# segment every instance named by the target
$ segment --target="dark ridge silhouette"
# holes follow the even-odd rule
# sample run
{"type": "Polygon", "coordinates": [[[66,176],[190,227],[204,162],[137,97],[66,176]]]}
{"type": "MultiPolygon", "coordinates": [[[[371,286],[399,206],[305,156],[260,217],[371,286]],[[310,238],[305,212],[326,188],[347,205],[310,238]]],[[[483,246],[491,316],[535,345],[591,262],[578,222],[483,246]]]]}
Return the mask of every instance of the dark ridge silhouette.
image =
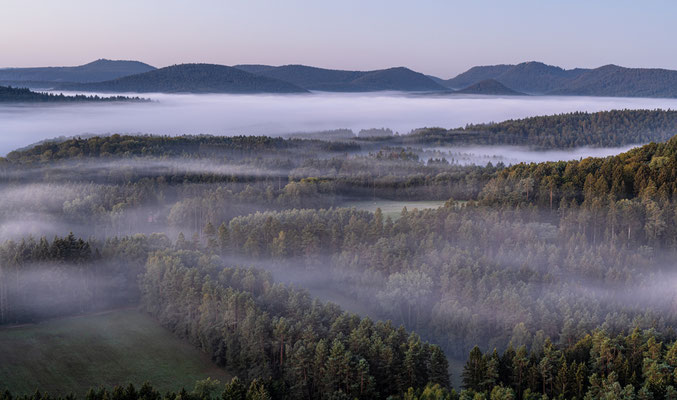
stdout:
{"type": "Polygon", "coordinates": [[[62,89],[86,91],[117,92],[134,92],[145,93],[152,92],[175,93],[302,93],[307,91],[290,83],[267,77],[257,75],[232,67],[210,64],[180,64],[151,71],[103,82],[84,84],[72,84],[60,86],[62,89]]]}
{"type": "Polygon", "coordinates": [[[549,94],[566,95],[607,96],[638,97],[664,97],[668,98],[677,97],[677,71],[672,70],[660,69],[626,68],[614,65],[607,65],[582,73],[575,79],[568,82],[565,86],[552,90],[549,94]]]}
{"type": "Polygon", "coordinates": [[[456,93],[463,94],[493,95],[524,95],[524,94],[511,89],[494,79],[486,79],[471,85],[463,89],[457,91],[456,93]]]}
{"type": "Polygon", "coordinates": [[[495,79],[502,74],[514,66],[512,65],[501,64],[503,65],[483,66],[475,66],[451,79],[444,81],[443,85],[452,89],[461,89],[483,80],[490,79],[495,79]]]}
{"type": "Polygon", "coordinates": [[[278,67],[259,65],[236,65],[235,67],[249,72],[289,82],[309,90],[344,92],[389,91],[442,91],[447,89],[427,76],[403,67],[398,67],[380,70],[368,71],[351,71],[326,69],[300,65],[287,65],[278,67]]]}
{"type": "Polygon", "coordinates": [[[488,79],[493,79],[514,90],[525,93],[543,95],[601,96],[618,97],[647,97],[670,98],[677,97],[677,71],[664,69],[628,68],[612,65],[608,65],[593,69],[587,69],[577,68],[568,70],[538,62],[528,62],[515,65],[502,65],[474,67],[452,79],[445,81],[445,85],[451,88],[464,87],[488,79]]]}
{"type": "Polygon", "coordinates": [[[13,68],[0,69],[0,81],[26,81],[39,82],[41,86],[31,85],[34,87],[46,87],[45,82],[75,82],[79,83],[104,81],[154,70],[153,66],[137,61],[114,60],[100,59],[82,66],[64,67],[13,68]]]}

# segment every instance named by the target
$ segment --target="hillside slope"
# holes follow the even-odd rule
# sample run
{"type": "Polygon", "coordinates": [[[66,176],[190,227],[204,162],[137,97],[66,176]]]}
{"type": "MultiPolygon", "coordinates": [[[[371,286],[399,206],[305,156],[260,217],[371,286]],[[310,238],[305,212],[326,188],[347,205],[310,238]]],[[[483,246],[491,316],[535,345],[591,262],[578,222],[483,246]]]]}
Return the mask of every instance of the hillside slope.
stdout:
{"type": "Polygon", "coordinates": [[[607,65],[584,73],[561,87],[553,90],[549,94],[566,95],[605,96],[640,97],[677,97],[677,71],[662,69],[625,68],[614,65],[607,65]]]}
{"type": "Polygon", "coordinates": [[[559,67],[549,65],[539,62],[526,62],[517,65],[504,72],[497,77],[495,79],[508,87],[521,92],[531,94],[544,94],[552,90],[563,86],[588,70],[576,69],[566,70],[559,67]]]}
{"type": "Polygon", "coordinates": [[[290,83],[267,77],[256,75],[233,67],[211,64],[180,64],[113,80],[95,83],[83,84],[74,84],[61,86],[62,89],[86,91],[117,92],[132,92],[195,93],[303,93],[305,90],[290,83]]]}
{"type": "Polygon", "coordinates": [[[138,389],[146,380],[161,390],[180,390],[183,386],[190,391],[195,381],[210,377],[224,381],[230,378],[226,371],[215,366],[208,357],[188,343],[179,339],[148,316],[135,310],[122,310],[103,314],[59,319],[39,324],[0,329],[0,353],[4,362],[0,362],[0,389],[8,389],[17,394],[32,394],[38,387],[51,393],[64,395],[72,392],[83,396],[89,387],[134,384],[138,389]]]}

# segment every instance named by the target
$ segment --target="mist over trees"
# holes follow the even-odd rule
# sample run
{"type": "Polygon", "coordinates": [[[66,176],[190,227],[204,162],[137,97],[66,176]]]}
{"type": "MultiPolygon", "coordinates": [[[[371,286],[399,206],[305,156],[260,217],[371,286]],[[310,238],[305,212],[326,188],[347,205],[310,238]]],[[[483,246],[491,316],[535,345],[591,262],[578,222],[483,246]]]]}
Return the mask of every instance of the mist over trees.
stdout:
{"type": "Polygon", "coordinates": [[[10,86],[0,86],[0,103],[59,103],[92,102],[147,102],[151,100],[136,97],[116,96],[102,97],[95,95],[88,96],[86,95],[70,95],[34,92],[27,88],[14,88],[10,86]]]}
{"type": "MultiPolygon", "coordinates": [[[[512,165],[460,166],[445,159],[423,158],[424,148],[459,133],[429,130],[404,137],[383,130],[357,138],[335,140],[196,136],[170,137],[117,135],[46,142],[0,158],[0,325],[21,324],[133,305],[141,308],[175,335],[186,340],[238,378],[224,386],[203,381],[195,391],[178,394],[186,398],[431,398],[673,398],[675,379],[675,275],[677,139],[648,144],[613,157],[512,165]],[[384,202],[436,201],[442,207],[385,212],[378,205],[384,202]],[[374,205],[375,212],[353,206],[361,202],[374,205]],[[324,294],[338,299],[339,304],[318,300],[324,294]],[[451,389],[454,379],[464,386],[451,389]]],[[[595,114],[570,114],[465,128],[470,132],[488,130],[499,141],[518,136],[560,148],[579,143],[576,136],[591,131],[591,143],[619,131],[612,143],[666,135],[672,128],[673,111],[620,111],[595,114]]],[[[160,396],[148,384],[140,395],[136,388],[94,389],[87,398],[160,396]]]]}

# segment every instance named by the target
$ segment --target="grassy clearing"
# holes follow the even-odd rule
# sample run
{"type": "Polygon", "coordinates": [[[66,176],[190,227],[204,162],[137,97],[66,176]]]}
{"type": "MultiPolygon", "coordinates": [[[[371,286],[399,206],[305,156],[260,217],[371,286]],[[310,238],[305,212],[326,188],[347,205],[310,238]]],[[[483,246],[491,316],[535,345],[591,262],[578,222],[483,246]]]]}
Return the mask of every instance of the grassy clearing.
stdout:
{"type": "Polygon", "coordinates": [[[420,210],[436,208],[442,207],[445,203],[445,201],[398,201],[377,199],[372,201],[366,201],[362,200],[358,201],[347,201],[342,203],[341,207],[349,208],[354,207],[357,209],[373,212],[379,207],[383,213],[384,217],[390,216],[394,220],[400,217],[401,211],[405,207],[410,211],[416,208],[420,210]]]}
{"type": "Polygon", "coordinates": [[[0,329],[0,390],[7,388],[16,394],[31,393],[37,388],[48,391],[53,394],[84,394],[89,387],[123,385],[133,383],[138,388],[146,380],[162,391],[193,388],[195,381],[211,377],[224,383],[231,378],[228,373],[214,365],[207,356],[189,344],[177,338],[151,318],[136,310],[128,309],[101,314],[59,319],[38,324],[4,328],[0,329]]]}

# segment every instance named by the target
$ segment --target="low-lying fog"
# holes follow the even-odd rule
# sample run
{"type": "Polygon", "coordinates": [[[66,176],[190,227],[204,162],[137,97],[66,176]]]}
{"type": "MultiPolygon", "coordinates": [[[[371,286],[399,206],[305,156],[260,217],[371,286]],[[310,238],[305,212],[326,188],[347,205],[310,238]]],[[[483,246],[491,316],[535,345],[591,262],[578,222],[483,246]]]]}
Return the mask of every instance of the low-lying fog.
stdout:
{"type": "Polygon", "coordinates": [[[247,135],[259,134],[272,135],[343,128],[352,129],[356,132],[364,128],[387,127],[397,132],[406,133],[416,128],[435,126],[453,128],[469,124],[576,111],[595,111],[626,108],[633,109],[677,108],[677,99],[562,97],[433,96],[418,96],[395,93],[340,94],[315,93],[304,95],[199,95],[143,94],[158,102],[150,103],[54,105],[0,105],[0,154],[45,139],[61,136],[116,133],[247,135]]]}
{"type": "Polygon", "coordinates": [[[567,161],[590,157],[606,157],[616,155],[627,151],[642,144],[615,147],[599,148],[583,147],[570,149],[534,151],[522,146],[478,146],[456,147],[438,147],[425,149],[420,158],[427,160],[431,158],[447,160],[450,164],[461,165],[473,165],[484,166],[490,162],[495,165],[501,162],[507,166],[523,162],[530,163],[535,163],[553,161],[567,161]]]}

